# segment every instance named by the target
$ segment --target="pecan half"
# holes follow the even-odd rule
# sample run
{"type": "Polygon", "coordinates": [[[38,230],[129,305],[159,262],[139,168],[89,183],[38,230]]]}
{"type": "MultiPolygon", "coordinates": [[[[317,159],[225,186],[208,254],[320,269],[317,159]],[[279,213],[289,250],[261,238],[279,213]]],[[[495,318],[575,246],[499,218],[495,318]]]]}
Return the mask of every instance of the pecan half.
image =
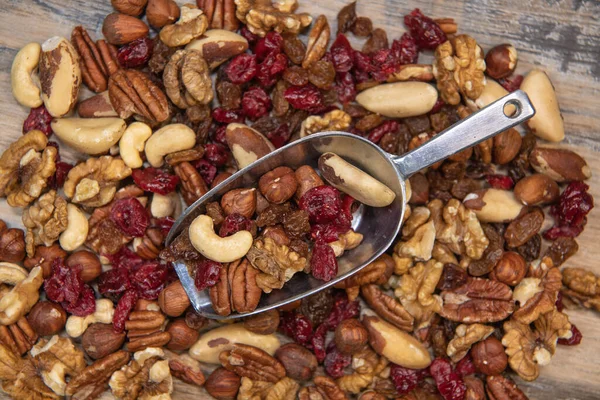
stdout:
{"type": "Polygon", "coordinates": [[[126,119],[132,116],[139,118],[151,124],[155,124],[165,121],[169,116],[169,109],[167,97],[159,87],[151,81],[149,77],[142,72],[131,69],[121,69],[110,76],[108,84],[109,96],[111,102],[114,108],[121,118],[126,119]]]}
{"type": "Polygon", "coordinates": [[[159,332],[154,333],[136,338],[128,342],[126,347],[129,352],[135,352],[143,350],[150,347],[163,347],[169,342],[171,338],[171,334],[168,332],[159,332]]]}
{"type": "Polygon", "coordinates": [[[174,171],[180,179],[182,187],[181,189],[181,193],[187,205],[190,205],[209,191],[204,180],[198,171],[188,162],[183,162],[174,166],[174,171]]]}
{"type": "Polygon", "coordinates": [[[330,28],[326,15],[319,15],[314,24],[309,34],[306,52],[301,66],[306,69],[310,67],[311,64],[321,59],[325,55],[330,36],[330,28]]]}
{"type": "Polygon", "coordinates": [[[334,380],[328,377],[324,376],[318,376],[314,378],[314,382],[318,390],[323,397],[328,400],[346,400],[347,396],[335,382],[334,380]]]}
{"type": "Polygon", "coordinates": [[[261,381],[271,382],[275,383],[286,376],[286,372],[284,367],[278,360],[271,356],[266,352],[256,347],[243,344],[234,344],[231,350],[222,352],[219,357],[222,366],[228,370],[234,372],[239,376],[261,381]]]}
{"type": "Polygon", "coordinates": [[[256,283],[256,277],[259,272],[245,259],[232,262],[222,267],[220,273],[220,281],[209,289],[209,293],[213,308],[217,314],[225,316],[229,315],[233,310],[241,313],[253,311],[258,305],[262,292],[256,283]]]}
{"type": "Polygon", "coordinates": [[[137,255],[145,259],[151,260],[157,258],[160,252],[163,248],[163,244],[165,236],[159,228],[148,228],[144,234],[143,238],[138,238],[134,239],[134,249],[137,255]]]}
{"type": "Polygon", "coordinates": [[[517,386],[510,378],[500,375],[486,376],[486,391],[490,400],[527,400],[528,398],[517,386]]]}
{"type": "Polygon", "coordinates": [[[596,311],[600,311],[600,278],[590,271],[575,267],[567,267],[562,270],[562,279],[564,286],[561,292],[568,300],[586,308],[595,309],[596,311]]]}
{"type": "Polygon", "coordinates": [[[107,384],[112,374],[126,364],[130,358],[130,353],[120,350],[97,361],[87,367],[77,375],[70,380],[66,388],[66,395],[74,399],[88,399],[97,397],[107,388],[107,384]]]}
{"type": "Polygon", "coordinates": [[[507,318],[514,310],[514,304],[510,287],[500,282],[478,278],[469,278],[466,283],[452,291],[443,291],[441,295],[443,302],[443,306],[440,315],[445,318],[454,321],[468,323],[484,323],[501,321],[507,318]]]}
{"type": "Polygon", "coordinates": [[[235,32],[239,26],[239,22],[236,17],[236,5],[234,0],[197,0],[198,8],[202,10],[208,19],[208,25],[210,29],[224,29],[235,32]]]}
{"type": "Polygon", "coordinates": [[[379,316],[400,329],[407,331],[413,331],[414,317],[397,301],[392,297],[385,294],[377,285],[369,284],[361,287],[361,292],[364,299],[367,303],[379,316]]]}
{"type": "Polygon", "coordinates": [[[71,40],[76,50],[80,57],[80,65],[82,77],[85,84],[93,91],[97,93],[105,91],[107,89],[109,77],[119,69],[119,65],[117,59],[117,50],[115,46],[106,42],[105,40],[98,40],[95,44],[84,27],[78,26],[72,30],[71,40]]]}
{"type": "Polygon", "coordinates": [[[25,317],[21,317],[16,323],[6,326],[0,326],[0,343],[8,346],[15,355],[22,355],[31,349],[37,340],[38,336],[25,317]]]}

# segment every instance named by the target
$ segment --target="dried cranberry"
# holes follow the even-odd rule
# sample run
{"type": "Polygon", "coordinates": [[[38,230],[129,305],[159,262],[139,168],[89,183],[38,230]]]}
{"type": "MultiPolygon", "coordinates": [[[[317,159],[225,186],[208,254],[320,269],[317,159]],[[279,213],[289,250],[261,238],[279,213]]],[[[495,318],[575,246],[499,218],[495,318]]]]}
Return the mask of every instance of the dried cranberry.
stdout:
{"type": "Polygon", "coordinates": [[[375,68],[372,74],[373,78],[378,81],[385,81],[392,74],[396,71],[397,67],[397,63],[394,57],[393,58],[392,50],[387,48],[378,50],[372,55],[372,63],[374,64],[375,68]]]}
{"type": "Polygon", "coordinates": [[[119,48],[117,54],[117,59],[122,68],[135,68],[144,66],[148,62],[152,55],[154,46],[153,41],[147,37],[138,39],[137,39],[119,48]]]}
{"type": "Polygon", "coordinates": [[[473,363],[472,357],[471,356],[469,352],[468,354],[459,361],[456,365],[455,369],[458,374],[463,377],[474,374],[476,373],[476,369],[473,363]]]}
{"type": "Polygon", "coordinates": [[[513,92],[519,89],[523,81],[524,77],[521,75],[516,75],[514,76],[500,79],[499,84],[509,92],[513,92]]]}
{"type": "Polygon", "coordinates": [[[576,237],[582,232],[584,227],[587,222],[587,215],[594,206],[593,198],[588,192],[589,186],[582,182],[576,181],[570,183],[559,197],[558,203],[551,207],[550,214],[555,218],[555,226],[544,233],[544,238],[550,240],[554,240],[559,237],[576,237]]]}
{"type": "Polygon", "coordinates": [[[300,313],[294,312],[285,312],[281,314],[279,327],[280,331],[291,338],[297,343],[301,345],[307,344],[312,339],[312,325],[308,317],[300,313]]]}
{"type": "Polygon", "coordinates": [[[327,320],[324,324],[330,328],[328,329],[334,330],[338,326],[341,321],[357,317],[360,313],[360,304],[357,300],[350,302],[345,292],[339,290],[334,296],[334,300],[331,312],[327,320]]]}
{"type": "Polygon", "coordinates": [[[128,271],[138,265],[142,264],[145,261],[129,248],[124,246],[115,254],[106,256],[111,264],[113,265],[113,268],[122,268],[128,271]]]}
{"type": "Polygon", "coordinates": [[[418,62],[418,47],[415,38],[408,32],[403,34],[399,40],[394,40],[391,47],[392,54],[396,62],[396,65],[414,64],[418,62]]]}
{"type": "Polygon", "coordinates": [[[514,186],[514,182],[511,177],[506,175],[494,174],[486,175],[486,180],[490,187],[497,189],[508,190],[512,189],[514,186]]]}
{"type": "Polygon", "coordinates": [[[244,230],[251,231],[252,221],[240,214],[236,213],[232,213],[225,218],[220,228],[219,233],[220,237],[226,237],[234,234],[239,231],[244,230]]]}
{"type": "Polygon", "coordinates": [[[438,98],[431,111],[429,112],[432,114],[434,114],[440,112],[443,106],[446,104],[441,97],[438,97],[438,98]]]}
{"type": "Polygon", "coordinates": [[[96,305],[95,292],[89,285],[85,284],[82,288],[79,297],[75,303],[61,303],[64,309],[68,312],[76,316],[83,317],[94,313],[96,309],[96,305]]]}
{"type": "Polygon", "coordinates": [[[466,387],[460,375],[452,370],[451,364],[449,360],[442,358],[436,358],[429,367],[431,375],[434,379],[439,392],[445,400],[463,400],[466,392],[466,387]]]}
{"type": "Polygon", "coordinates": [[[330,48],[330,56],[336,72],[349,72],[352,68],[354,64],[354,59],[353,55],[354,51],[351,46],[347,38],[344,34],[340,33],[336,38],[330,48]]]}
{"type": "Polygon", "coordinates": [[[240,35],[241,35],[251,44],[255,43],[256,41],[260,39],[260,37],[249,30],[246,25],[242,25],[242,27],[240,30],[240,35]]]}
{"type": "Polygon", "coordinates": [[[337,92],[340,102],[345,104],[350,102],[354,100],[356,96],[357,92],[354,78],[352,74],[348,72],[344,73],[337,73],[336,76],[335,88],[337,92]]]}
{"type": "Polygon", "coordinates": [[[209,161],[205,159],[201,159],[194,162],[194,166],[198,171],[207,185],[211,185],[214,180],[217,173],[217,167],[209,161]]]}
{"type": "Polygon", "coordinates": [[[285,100],[289,102],[294,108],[304,110],[311,112],[316,112],[324,107],[324,101],[321,93],[312,83],[304,86],[291,86],[285,90],[284,95],[285,100]]]}
{"type": "Polygon", "coordinates": [[[557,301],[556,299],[555,305],[558,311],[561,312],[563,311],[565,307],[563,301],[563,297],[562,292],[559,291],[557,297],[557,301]]]}
{"type": "Polygon", "coordinates": [[[133,309],[138,299],[138,293],[134,290],[127,290],[119,300],[116,307],[114,311],[113,320],[113,329],[117,332],[123,332],[125,328],[125,323],[127,320],[130,313],[133,309]]]}
{"type": "Polygon", "coordinates": [[[397,132],[399,128],[399,123],[394,120],[389,120],[384,122],[369,132],[368,137],[369,140],[375,143],[379,143],[382,137],[386,134],[392,132],[397,132]]]}
{"type": "Polygon", "coordinates": [[[279,148],[286,144],[289,140],[291,136],[292,132],[291,133],[290,127],[288,123],[281,123],[277,129],[271,132],[266,133],[267,138],[271,141],[275,148],[279,148]]]}
{"type": "Polygon", "coordinates": [[[220,274],[220,270],[223,264],[209,260],[204,260],[198,264],[195,273],[195,284],[196,288],[200,291],[213,286],[219,282],[220,274]]]}
{"type": "Polygon", "coordinates": [[[323,185],[308,190],[302,197],[299,202],[299,208],[309,213],[309,218],[312,223],[326,223],[333,222],[337,219],[341,209],[342,209],[342,200],[339,190],[331,186],[323,185]]]}
{"type": "Polygon", "coordinates": [[[354,67],[355,71],[365,72],[369,73],[374,70],[372,63],[371,56],[360,51],[354,51],[353,55],[354,57],[354,67]]]}
{"type": "Polygon", "coordinates": [[[326,356],[324,360],[324,368],[326,373],[330,376],[335,379],[340,378],[344,375],[344,369],[351,364],[352,360],[352,356],[341,353],[336,347],[334,342],[332,342],[328,347],[326,356]]]}
{"type": "Polygon", "coordinates": [[[45,106],[41,104],[41,106],[31,109],[28,116],[25,120],[23,126],[23,135],[33,130],[39,130],[44,133],[47,137],[51,136],[53,132],[51,127],[51,123],[53,118],[47,110],[45,106]]]}
{"type": "Polygon", "coordinates": [[[51,275],[44,282],[44,289],[49,300],[59,303],[69,312],[78,316],[85,316],[95,312],[95,298],[93,289],[84,283],[81,278],[78,269],[72,269],[65,265],[63,258],[56,258],[53,262],[51,275]]]}
{"type": "Polygon", "coordinates": [[[230,81],[235,84],[242,84],[248,82],[255,77],[258,71],[258,66],[256,56],[244,53],[234,57],[225,69],[225,72],[230,81]]]}
{"type": "Polygon", "coordinates": [[[227,162],[229,157],[229,153],[227,149],[224,145],[214,143],[210,143],[205,145],[204,159],[208,160],[211,163],[218,167],[223,165],[227,162]]]}
{"type": "Polygon", "coordinates": [[[337,276],[338,268],[337,260],[334,251],[328,244],[323,241],[317,241],[313,247],[311,261],[311,273],[314,278],[328,282],[337,276]]]}
{"type": "Polygon", "coordinates": [[[122,268],[115,268],[113,265],[113,269],[103,272],[98,279],[98,290],[104,297],[115,298],[127,290],[132,288],[129,278],[129,274],[127,270],[122,268]]]}
{"type": "Polygon", "coordinates": [[[112,206],[110,216],[112,220],[122,232],[129,236],[138,237],[142,237],[149,224],[150,218],[148,213],[144,206],[135,198],[117,200],[112,206]]]}
{"type": "Polygon", "coordinates": [[[212,118],[217,122],[226,124],[233,123],[242,123],[246,120],[242,109],[226,109],[222,107],[218,107],[212,110],[212,118]]]}
{"type": "Polygon", "coordinates": [[[416,8],[408,15],[404,16],[404,22],[414,39],[417,45],[421,49],[435,50],[436,47],[447,41],[447,37],[438,24],[430,18],[422,14],[420,10],[416,8]]]}
{"type": "Polygon", "coordinates": [[[272,53],[276,53],[281,52],[281,48],[283,43],[283,37],[278,32],[272,31],[268,32],[264,38],[260,38],[256,43],[253,49],[256,56],[258,62],[261,62],[272,53]]]}
{"type": "Polygon", "coordinates": [[[49,184],[52,188],[57,189],[62,188],[69,172],[73,167],[73,165],[61,161],[55,163],[56,170],[54,174],[49,182],[49,184]]]}
{"type": "Polygon", "coordinates": [[[268,113],[272,107],[271,99],[263,89],[257,86],[253,86],[244,93],[242,100],[242,106],[244,113],[250,120],[254,121],[268,113]]]}
{"type": "Polygon", "coordinates": [[[582,338],[582,334],[578,329],[575,324],[571,324],[571,332],[572,334],[570,338],[566,339],[558,339],[558,344],[570,346],[580,345],[582,338]]]}
{"type": "MultiPolygon", "coordinates": [[[[347,227],[347,229],[350,229],[353,218],[353,215],[355,203],[355,199],[351,196],[344,194],[342,198],[342,202],[341,211],[338,219],[336,222],[338,226],[343,227],[347,227]]],[[[356,202],[357,206],[358,208],[358,204],[356,202]]]]}
{"type": "Polygon", "coordinates": [[[321,363],[323,362],[326,356],[325,343],[326,335],[329,329],[327,324],[323,323],[316,329],[310,341],[310,346],[316,357],[318,362],[321,363]]]}
{"type": "Polygon", "coordinates": [[[276,82],[278,78],[284,71],[287,67],[288,63],[287,57],[281,53],[272,52],[268,54],[264,61],[258,66],[258,71],[256,75],[256,78],[260,85],[266,88],[273,86],[276,82]]]}
{"type": "Polygon", "coordinates": [[[438,280],[437,289],[442,290],[452,290],[457,288],[463,285],[468,279],[468,275],[464,269],[454,264],[448,263],[444,265],[442,274],[439,281],[438,280]]]}
{"type": "Polygon", "coordinates": [[[330,243],[338,240],[340,234],[342,234],[348,231],[348,228],[335,224],[329,223],[327,224],[315,224],[311,226],[311,230],[310,235],[311,239],[315,242],[319,241],[323,241],[327,243],[330,243]]]}
{"type": "Polygon", "coordinates": [[[162,234],[166,236],[170,231],[175,222],[174,218],[170,217],[162,217],[164,218],[155,219],[153,222],[153,227],[158,227],[161,231],[162,234]]]}
{"type": "Polygon", "coordinates": [[[141,298],[149,300],[153,300],[157,298],[159,293],[163,289],[168,277],[168,269],[166,265],[156,261],[150,261],[134,267],[129,273],[129,278],[133,287],[141,298]]]}
{"type": "Polygon", "coordinates": [[[547,240],[553,241],[561,237],[568,237],[573,238],[579,236],[583,230],[583,226],[554,226],[543,233],[543,237],[547,240]]]}
{"type": "Polygon", "coordinates": [[[222,145],[227,145],[226,136],[226,130],[227,126],[225,125],[220,125],[222,126],[218,126],[212,135],[212,140],[217,143],[224,144],[222,145]]]}
{"type": "Polygon", "coordinates": [[[392,364],[390,370],[390,377],[392,380],[399,395],[406,395],[417,387],[422,375],[421,370],[406,368],[396,364],[392,364]]]}
{"type": "Polygon", "coordinates": [[[132,177],[137,186],[146,191],[166,195],[174,191],[179,181],[179,177],[175,175],[172,175],[165,171],[154,167],[150,167],[143,169],[134,169],[132,172],[132,177]]]}

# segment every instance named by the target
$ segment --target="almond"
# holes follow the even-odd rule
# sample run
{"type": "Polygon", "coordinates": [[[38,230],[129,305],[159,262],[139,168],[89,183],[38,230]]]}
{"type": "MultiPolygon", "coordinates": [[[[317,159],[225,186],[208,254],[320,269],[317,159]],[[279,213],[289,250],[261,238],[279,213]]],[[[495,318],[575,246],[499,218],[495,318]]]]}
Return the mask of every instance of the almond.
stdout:
{"type": "Polygon", "coordinates": [[[102,31],[108,42],[115,45],[123,45],[147,36],[149,32],[149,28],[144,22],[137,18],[128,15],[117,13],[112,13],[105,17],[103,24],[102,31]]]}
{"type": "Polygon", "coordinates": [[[560,148],[542,147],[535,147],[529,155],[529,160],[531,165],[537,172],[545,174],[557,182],[563,182],[584,180],[591,177],[591,170],[584,159],[576,153],[570,150],[560,148]]]}
{"type": "Polygon", "coordinates": [[[515,197],[525,205],[537,205],[551,203],[557,199],[560,193],[560,190],[557,183],[547,175],[543,174],[533,174],[518,181],[514,188],[515,197]]]}
{"type": "Polygon", "coordinates": [[[190,43],[186,46],[187,51],[191,49],[200,51],[211,69],[215,68],[219,65],[231,58],[248,50],[248,42],[243,36],[227,30],[221,29],[212,29],[207,31],[201,36],[190,43]]]}
{"type": "Polygon", "coordinates": [[[238,165],[239,169],[243,168],[262,157],[266,155],[275,149],[272,143],[263,135],[259,132],[243,124],[236,123],[232,123],[227,126],[226,133],[226,137],[227,143],[238,165]]]}

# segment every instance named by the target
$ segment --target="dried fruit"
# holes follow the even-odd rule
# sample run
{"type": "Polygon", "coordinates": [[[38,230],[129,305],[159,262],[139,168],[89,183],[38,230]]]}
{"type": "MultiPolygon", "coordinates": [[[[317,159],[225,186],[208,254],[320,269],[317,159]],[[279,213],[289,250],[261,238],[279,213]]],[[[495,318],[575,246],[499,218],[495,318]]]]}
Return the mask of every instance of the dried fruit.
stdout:
{"type": "Polygon", "coordinates": [[[204,260],[196,266],[195,276],[195,280],[194,280],[196,288],[200,291],[204,290],[209,287],[213,286],[219,282],[220,276],[220,271],[222,267],[221,263],[219,263],[209,260],[204,260]]]}
{"type": "Polygon", "coordinates": [[[51,123],[53,119],[52,115],[48,111],[44,105],[31,109],[28,115],[23,124],[23,135],[33,130],[38,130],[44,133],[46,137],[50,137],[53,132],[51,127],[51,123]]]}
{"type": "Polygon", "coordinates": [[[582,182],[576,181],[569,184],[560,196],[557,204],[551,207],[550,213],[555,219],[555,226],[544,232],[544,237],[548,240],[554,240],[561,236],[572,237],[577,237],[581,232],[587,221],[587,215],[594,206],[593,198],[587,191],[590,187],[582,182]]]}
{"type": "Polygon", "coordinates": [[[242,84],[250,81],[257,74],[258,66],[255,55],[246,54],[244,53],[233,58],[226,68],[225,72],[230,81],[235,84],[242,84]]]}
{"type": "Polygon", "coordinates": [[[414,38],[419,48],[424,49],[435,50],[436,47],[447,41],[446,35],[438,24],[430,18],[422,14],[420,10],[416,8],[408,15],[404,16],[404,20],[405,24],[414,38]]]}
{"type": "Polygon", "coordinates": [[[299,87],[292,86],[285,90],[284,95],[285,100],[296,109],[305,110],[314,113],[318,112],[324,108],[324,103],[323,96],[316,87],[311,84],[299,87]]]}
{"type": "Polygon", "coordinates": [[[298,204],[301,209],[307,212],[312,223],[327,223],[336,221],[340,213],[342,206],[341,196],[339,190],[330,186],[323,185],[310,189],[303,195],[298,204]]]}
{"type": "Polygon", "coordinates": [[[122,68],[137,68],[145,66],[152,56],[154,46],[153,42],[149,37],[137,39],[119,48],[117,52],[117,58],[122,68]]]}
{"type": "Polygon", "coordinates": [[[268,113],[272,106],[270,98],[264,90],[257,86],[249,88],[243,95],[242,100],[242,108],[245,114],[250,120],[254,121],[268,113]]]}
{"type": "Polygon", "coordinates": [[[441,358],[436,358],[431,364],[429,368],[431,375],[434,379],[437,387],[444,400],[460,400],[464,398],[466,390],[466,387],[461,377],[453,370],[449,360],[441,358]]]}
{"type": "Polygon", "coordinates": [[[111,209],[110,217],[115,224],[128,236],[141,237],[143,236],[149,224],[150,220],[148,212],[140,202],[135,198],[117,200],[113,205],[111,209]]]}
{"type": "Polygon", "coordinates": [[[144,190],[163,195],[166,195],[174,191],[179,181],[179,177],[175,175],[172,175],[163,170],[152,167],[148,167],[143,169],[134,169],[132,172],[132,178],[137,185],[144,190]]]}
{"type": "Polygon", "coordinates": [[[311,274],[317,279],[325,281],[329,281],[337,276],[338,266],[334,251],[328,244],[323,241],[319,241],[314,244],[312,251],[311,266],[311,274]]]}

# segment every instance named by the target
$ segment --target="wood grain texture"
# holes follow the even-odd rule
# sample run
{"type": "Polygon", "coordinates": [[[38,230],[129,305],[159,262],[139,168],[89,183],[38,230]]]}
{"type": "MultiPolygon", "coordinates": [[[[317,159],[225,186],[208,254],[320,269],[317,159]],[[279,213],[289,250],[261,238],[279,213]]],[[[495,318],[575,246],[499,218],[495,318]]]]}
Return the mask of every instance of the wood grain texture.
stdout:
{"type": "MultiPolygon", "coordinates": [[[[371,17],[375,26],[386,28],[390,39],[397,38],[404,32],[402,16],[415,7],[420,7],[425,14],[435,17],[453,17],[458,23],[460,32],[473,35],[485,50],[494,45],[506,42],[512,43],[519,50],[518,72],[525,72],[535,66],[547,70],[556,88],[565,121],[567,135],[565,146],[578,152],[588,160],[595,176],[589,181],[592,194],[600,199],[600,78],[600,2],[593,0],[457,0],[451,1],[375,0],[358,2],[358,14],[371,17]]],[[[112,11],[109,0],[3,0],[0,4],[0,150],[4,149],[21,134],[22,123],[28,111],[12,99],[10,83],[10,68],[13,58],[20,47],[31,41],[42,42],[49,37],[57,35],[69,37],[73,26],[80,25],[86,27],[95,38],[99,38],[103,17],[112,11]]],[[[581,310],[569,311],[570,318],[584,334],[582,345],[571,348],[560,346],[550,365],[543,368],[539,379],[530,383],[518,382],[531,399],[598,399],[600,391],[600,364],[598,357],[600,346],[600,320],[597,314],[581,310]]],[[[585,231],[578,239],[580,250],[567,265],[586,267],[600,274],[600,247],[597,242],[600,235],[600,208],[592,211],[585,231]]],[[[300,9],[315,15],[321,13],[327,16],[334,27],[337,12],[347,1],[343,0],[320,1],[304,1],[300,9]]],[[[209,397],[203,389],[177,382],[173,399],[192,399],[209,397]]],[[[20,226],[20,211],[9,208],[3,199],[0,203],[0,216],[14,226],[20,226]]],[[[61,152],[69,159],[75,158],[63,145],[61,152]]],[[[102,398],[112,398],[109,393],[102,398]]]]}

